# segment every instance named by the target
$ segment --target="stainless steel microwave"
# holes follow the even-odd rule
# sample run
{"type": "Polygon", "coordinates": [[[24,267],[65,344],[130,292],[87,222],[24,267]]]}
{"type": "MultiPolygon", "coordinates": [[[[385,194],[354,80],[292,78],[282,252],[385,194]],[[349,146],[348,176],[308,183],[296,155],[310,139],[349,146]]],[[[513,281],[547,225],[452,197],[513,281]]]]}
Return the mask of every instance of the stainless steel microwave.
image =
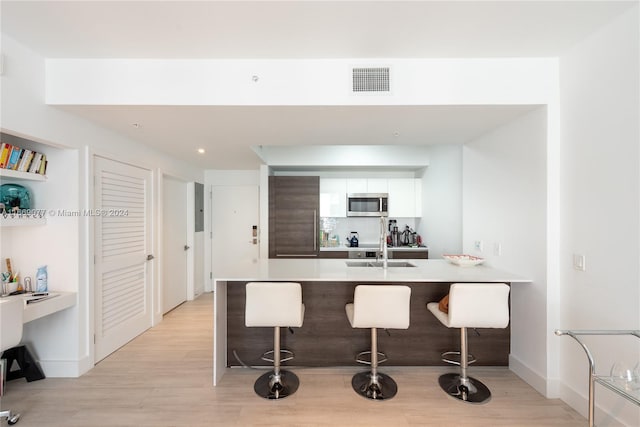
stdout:
{"type": "Polygon", "coordinates": [[[388,216],[388,193],[349,193],[347,196],[347,217],[373,217],[388,216]]]}

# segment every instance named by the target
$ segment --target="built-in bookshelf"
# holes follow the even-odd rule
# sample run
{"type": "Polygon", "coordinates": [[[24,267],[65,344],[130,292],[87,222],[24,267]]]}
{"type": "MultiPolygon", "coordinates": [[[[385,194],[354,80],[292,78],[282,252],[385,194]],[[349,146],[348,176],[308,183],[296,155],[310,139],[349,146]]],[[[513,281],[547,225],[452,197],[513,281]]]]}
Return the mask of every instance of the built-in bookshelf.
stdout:
{"type": "MultiPolygon", "coordinates": [[[[47,157],[38,147],[37,143],[2,133],[2,140],[0,146],[0,184],[21,184],[25,182],[42,182],[47,180],[46,174],[47,157]]],[[[31,206],[28,211],[21,210],[14,212],[0,210],[0,227],[33,226],[46,224],[45,210],[31,206]]]]}
{"type": "Polygon", "coordinates": [[[0,169],[0,178],[6,179],[17,180],[42,181],[46,181],[46,175],[37,174],[35,173],[23,172],[7,169],[0,169]]]}
{"type": "Polygon", "coordinates": [[[0,170],[13,171],[46,176],[46,170],[48,161],[44,153],[7,142],[0,141],[0,170]]]}

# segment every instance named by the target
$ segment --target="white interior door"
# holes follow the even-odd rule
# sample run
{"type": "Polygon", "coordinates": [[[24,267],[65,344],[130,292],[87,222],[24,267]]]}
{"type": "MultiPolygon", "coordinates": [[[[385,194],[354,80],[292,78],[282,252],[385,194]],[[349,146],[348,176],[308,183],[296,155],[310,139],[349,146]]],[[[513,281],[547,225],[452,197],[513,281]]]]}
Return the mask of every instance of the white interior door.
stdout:
{"type": "Polygon", "coordinates": [[[99,361],[152,326],[152,309],[151,305],[152,285],[152,273],[151,234],[152,227],[150,207],[151,203],[151,171],[96,156],[94,164],[95,168],[95,298],[95,362],[99,361]]]}
{"type": "Polygon", "coordinates": [[[212,264],[214,273],[219,266],[231,263],[254,260],[259,258],[258,226],[259,218],[259,194],[257,186],[212,186],[212,264]]]}
{"type": "Polygon", "coordinates": [[[162,286],[162,303],[163,313],[166,313],[187,300],[187,250],[191,250],[187,245],[187,183],[165,175],[163,179],[163,222],[162,226],[163,238],[163,248],[162,269],[163,273],[162,286]]]}

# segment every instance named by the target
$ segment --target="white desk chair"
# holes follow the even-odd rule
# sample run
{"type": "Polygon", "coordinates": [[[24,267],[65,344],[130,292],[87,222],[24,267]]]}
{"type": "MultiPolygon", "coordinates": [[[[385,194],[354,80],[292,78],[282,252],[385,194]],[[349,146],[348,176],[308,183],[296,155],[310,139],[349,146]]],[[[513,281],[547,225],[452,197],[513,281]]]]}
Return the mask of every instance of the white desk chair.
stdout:
{"type": "MultiPolygon", "coordinates": [[[[22,337],[23,323],[24,303],[22,298],[10,298],[8,299],[0,300],[0,355],[6,350],[19,344],[22,337]]],[[[7,418],[9,426],[15,424],[19,421],[20,414],[14,414],[9,410],[0,410],[0,420],[7,418]]],[[[0,361],[0,398],[4,394],[5,378],[6,373],[10,367],[6,366],[6,362],[4,359],[0,361]]]]}

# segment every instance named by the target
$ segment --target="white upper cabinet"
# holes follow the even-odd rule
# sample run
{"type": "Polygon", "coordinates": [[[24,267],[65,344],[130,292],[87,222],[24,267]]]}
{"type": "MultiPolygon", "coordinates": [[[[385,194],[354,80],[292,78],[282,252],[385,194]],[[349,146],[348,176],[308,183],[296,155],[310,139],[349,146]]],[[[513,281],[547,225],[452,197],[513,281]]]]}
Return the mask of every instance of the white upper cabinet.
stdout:
{"type": "Polygon", "coordinates": [[[421,192],[421,180],[412,178],[397,178],[388,180],[389,206],[389,217],[421,217],[421,212],[422,201],[421,192]]]}
{"type": "Polygon", "coordinates": [[[367,193],[367,179],[362,178],[364,179],[346,179],[347,193],[367,193]]]}
{"type": "Polygon", "coordinates": [[[415,194],[415,217],[422,217],[422,180],[420,179],[414,179],[415,188],[414,186],[415,194]]]}
{"type": "Polygon", "coordinates": [[[320,207],[320,217],[346,217],[346,207],[347,179],[320,178],[320,199],[319,203],[320,207]]]}
{"type": "Polygon", "coordinates": [[[367,179],[363,178],[357,178],[355,179],[347,179],[347,193],[388,193],[388,179],[382,178],[371,178],[367,179]]]}
{"type": "Polygon", "coordinates": [[[367,193],[388,193],[389,189],[388,182],[391,180],[385,179],[367,179],[367,193]]]}
{"type": "Polygon", "coordinates": [[[361,178],[352,179],[328,178],[320,178],[320,217],[346,217],[346,198],[348,193],[389,193],[389,217],[421,217],[422,197],[421,180],[412,178],[373,178],[369,179],[361,178]]]}

